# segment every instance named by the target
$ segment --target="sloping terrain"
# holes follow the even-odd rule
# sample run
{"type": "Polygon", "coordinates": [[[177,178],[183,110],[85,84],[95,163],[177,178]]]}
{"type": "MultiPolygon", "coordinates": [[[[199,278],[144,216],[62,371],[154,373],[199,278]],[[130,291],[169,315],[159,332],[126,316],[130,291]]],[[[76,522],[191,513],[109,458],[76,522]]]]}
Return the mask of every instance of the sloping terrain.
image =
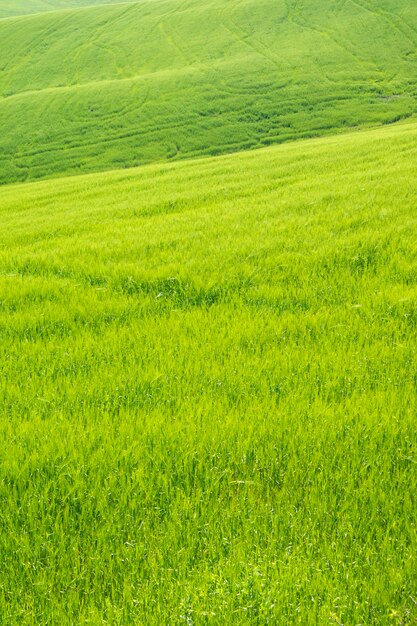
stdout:
{"type": "MultiPolygon", "coordinates": [[[[234,151],[303,137],[333,133],[351,127],[393,122],[416,113],[417,47],[417,4],[410,0],[231,0],[145,0],[135,3],[65,10],[0,21],[0,183],[137,165],[149,162],[234,151]]],[[[5,11],[11,3],[2,3],[5,11]]]]}
{"type": "Polygon", "coordinates": [[[0,475],[0,613],[5,624],[328,624],[414,624],[416,620],[416,385],[417,273],[416,226],[417,126],[402,124],[381,130],[302,142],[216,158],[6,187],[0,190],[0,353],[1,368],[0,475]]]}
{"type": "MultiPolygon", "coordinates": [[[[68,9],[80,7],[91,7],[96,5],[109,4],[118,4],[123,3],[125,4],[130,0],[47,0],[0,0],[0,19],[37,13],[54,11],[62,9],[68,9]]],[[[134,2],[135,0],[130,1],[134,2]]]]}
{"type": "Polygon", "coordinates": [[[416,236],[417,122],[410,120],[417,108],[417,4],[412,0],[143,0],[134,3],[90,0],[0,0],[0,539],[0,622],[12,626],[67,625],[321,625],[411,626],[417,623],[417,447],[417,249],[416,236]]]}

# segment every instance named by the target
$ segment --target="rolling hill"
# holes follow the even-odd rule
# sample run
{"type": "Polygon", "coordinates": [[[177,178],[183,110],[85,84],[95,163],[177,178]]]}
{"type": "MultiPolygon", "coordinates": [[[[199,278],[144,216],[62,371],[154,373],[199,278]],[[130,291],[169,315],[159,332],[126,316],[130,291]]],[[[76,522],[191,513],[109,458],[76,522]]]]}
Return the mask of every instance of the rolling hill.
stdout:
{"type": "Polygon", "coordinates": [[[126,3],[126,0],[0,0],[0,19],[11,17],[54,11],[62,9],[69,9],[83,7],[91,7],[96,5],[109,4],[115,4],[126,3]]]}
{"type": "Polygon", "coordinates": [[[417,5],[412,0],[229,0],[183,0],[144,0],[140,2],[83,7],[39,13],[42,9],[72,7],[83,2],[0,2],[0,26],[0,183],[133,166],[149,162],[218,154],[366,126],[388,124],[416,114],[417,5]],[[38,11],[35,15],[10,17],[10,13],[24,9],[38,11]]]}
{"type": "Polygon", "coordinates": [[[128,625],[248,626],[257,625],[413,626],[417,623],[416,503],[417,317],[416,181],[417,173],[417,6],[414,0],[142,0],[134,3],[91,0],[0,0],[0,623],[13,626],[128,625]]]}
{"type": "Polygon", "coordinates": [[[415,623],[416,553],[416,383],[417,269],[415,196],[417,124],[402,124],[387,128],[277,146],[235,155],[2,187],[0,191],[0,359],[1,365],[0,480],[0,615],[7,624],[365,624],[415,623]]]}

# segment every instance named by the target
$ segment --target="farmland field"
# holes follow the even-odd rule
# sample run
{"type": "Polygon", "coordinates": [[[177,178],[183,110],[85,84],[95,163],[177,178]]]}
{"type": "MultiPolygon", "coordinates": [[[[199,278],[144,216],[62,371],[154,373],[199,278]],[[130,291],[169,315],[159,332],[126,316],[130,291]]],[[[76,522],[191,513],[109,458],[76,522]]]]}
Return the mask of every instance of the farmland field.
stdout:
{"type": "Polygon", "coordinates": [[[246,626],[323,626],[417,626],[417,236],[417,5],[414,0],[143,0],[127,2],[95,0],[0,0],[0,625],[11,626],[246,626]]]}
{"type": "MultiPolygon", "coordinates": [[[[122,3],[127,4],[126,0],[0,0],[0,19],[54,11],[66,9],[81,8],[90,8],[96,5],[111,4],[113,5],[122,3]]],[[[132,3],[136,0],[130,0],[132,3]]]]}
{"type": "Polygon", "coordinates": [[[3,187],[0,191],[0,361],[1,365],[0,612],[4,624],[416,624],[416,434],[417,386],[416,123],[408,123],[382,129],[307,141],[215,158],[3,187]]]}
{"type": "Polygon", "coordinates": [[[133,166],[151,162],[217,154],[258,147],[306,137],[333,134],[349,128],[387,124],[415,115],[417,104],[417,4],[412,0],[221,0],[149,0],[118,4],[86,1],[0,2],[0,80],[0,183],[133,166]],[[13,17],[12,13],[34,10],[34,15],[13,17]],[[40,11],[67,6],[69,10],[40,11]]]}

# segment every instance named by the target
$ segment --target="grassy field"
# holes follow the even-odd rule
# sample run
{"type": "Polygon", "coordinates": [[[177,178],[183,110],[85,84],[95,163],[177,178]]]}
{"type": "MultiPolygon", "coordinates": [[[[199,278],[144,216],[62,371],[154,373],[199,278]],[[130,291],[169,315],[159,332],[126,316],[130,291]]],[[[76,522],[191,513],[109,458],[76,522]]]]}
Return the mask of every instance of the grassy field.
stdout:
{"type": "MultiPolygon", "coordinates": [[[[0,0],[0,19],[11,17],[20,16],[43,12],[49,12],[53,11],[83,7],[91,7],[96,5],[111,4],[118,4],[123,3],[127,4],[126,0],[0,0]]],[[[129,0],[133,2],[136,0],[129,0]]]]}
{"type": "MultiPolygon", "coordinates": [[[[65,10],[0,20],[0,183],[125,167],[146,163],[236,151],[301,138],[338,132],[351,127],[387,124],[416,114],[417,46],[417,5],[414,0],[227,0],[145,0],[137,2],[65,10]]],[[[79,5],[87,2],[0,2],[0,16],[20,11],[79,5]]]]}
{"type": "Polygon", "coordinates": [[[1,367],[0,476],[0,615],[3,624],[219,624],[276,624],[412,625],[417,623],[416,503],[417,265],[416,226],[417,124],[401,124],[387,128],[301,142],[212,159],[148,166],[134,170],[7,186],[0,190],[0,359],[1,367]]]}

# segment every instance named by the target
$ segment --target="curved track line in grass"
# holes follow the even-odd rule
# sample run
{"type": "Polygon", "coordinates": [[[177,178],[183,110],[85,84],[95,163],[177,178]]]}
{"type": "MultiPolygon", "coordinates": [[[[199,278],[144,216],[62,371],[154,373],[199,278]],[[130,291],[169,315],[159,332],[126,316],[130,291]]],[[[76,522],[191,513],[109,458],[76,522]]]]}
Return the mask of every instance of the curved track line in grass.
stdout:
{"type": "MultiPolygon", "coordinates": [[[[147,33],[147,38],[149,38],[159,29],[163,29],[164,20],[168,18],[178,12],[181,12],[186,5],[188,4],[188,0],[183,0],[179,6],[179,7],[174,6],[173,8],[160,15],[153,25],[147,33]]],[[[155,72],[150,72],[142,75],[145,76],[155,74],[155,73],[171,71],[170,68],[166,70],[159,70],[155,72]]],[[[185,62],[184,69],[185,69],[189,66],[188,59],[185,55],[182,55],[185,62]]],[[[138,2],[127,3],[132,4],[136,6],[144,4],[142,0],[138,2]]],[[[178,71],[180,70],[176,67],[171,69],[174,71],[178,71]]],[[[156,0],[148,0],[152,2],[156,0]]],[[[173,43],[174,49],[176,45],[173,43]]],[[[166,37],[165,33],[163,37],[166,37]]]]}
{"type": "MultiPolygon", "coordinates": [[[[231,8],[228,7],[223,9],[221,13],[221,21],[223,26],[240,42],[251,49],[257,54],[274,65],[277,69],[282,70],[282,65],[276,55],[272,54],[267,47],[258,39],[254,38],[252,34],[243,29],[236,21],[233,17],[237,12],[243,0],[236,0],[231,8]],[[228,21],[224,18],[229,15],[228,21]]],[[[287,16],[284,16],[281,21],[283,24],[286,20],[287,16]]]]}
{"type": "MultiPolygon", "coordinates": [[[[146,137],[158,131],[163,130],[169,131],[176,127],[176,122],[174,119],[172,123],[164,125],[158,124],[139,130],[133,130],[128,132],[111,135],[107,133],[106,136],[93,142],[86,141],[84,142],[70,142],[66,143],[66,152],[74,151],[84,147],[94,147],[114,144],[124,139],[138,137],[146,137]]],[[[47,148],[40,150],[33,151],[29,150],[20,154],[20,158],[34,156],[42,154],[50,154],[59,153],[62,148],[60,144],[56,146],[49,144],[47,148]]],[[[322,131],[330,130],[325,126],[318,126],[308,131],[305,135],[301,135],[298,139],[302,140],[305,137],[316,137],[322,131]]],[[[232,141],[232,142],[223,144],[226,146],[226,151],[231,147],[236,148],[245,141],[239,142],[232,141]]],[[[286,141],[284,136],[269,137],[274,143],[286,141]]],[[[198,150],[194,151],[187,151],[187,157],[197,156],[201,153],[198,150]]],[[[262,136],[255,140],[253,140],[253,144],[262,144],[262,136]]],[[[290,138],[295,141],[297,138],[291,133],[290,138]]],[[[210,154],[210,149],[206,149],[208,150],[202,154],[210,154]]],[[[297,107],[297,101],[294,101],[294,107],[297,107]]],[[[346,134],[341,131],[337,134],[346,134]]],[[[146,96],[143,103],[145,103],[147,98],[146,96]]],[[[22,165],[23,170],[27,167],[22,165]]],[[[334,102],[338,102],[337,98],[334,102]]]]}
{"type": "MultiPolygon", "coordinates": [[[[153,133],[157,133],[156,138],[161,130],[169,131],[173,128],[172,124],[165,126],[159,125],[152,127],[111,136],[107,135],[101,139],[94,142],[81,142],[75,143],[71,142],[66,144],[66,155],[75,151],[75,159],[79,149],[84,147],[91,148],[103,146],[108,147],[126,139],[138,138],[140,137],[150,139],[153,133]]],[[[307,137],[313,137],[325,133],[331,132],[327,126],[322,126],[318,125],[315,129],[312,129],[304,133],[292,133],[287,137],[283,134],[269,138],[268,143],[278,143],[292,139],[307,137]]],[[[21,156],[35,156],[41,154],[55,154],[59,155],[62,149],[62,144],[55,146],[51,145],[43,150],[25,152],[21,156]]],[[[224,141],[220,152],[241,151],[244,142],[238,142],[234,141],[230,142],[224,141]]],[[[188,149],[185,154],[189,158],[207,155],[211,154],[211,149],[200,149],[198,150],[188,149]]],[[[266,142],[260,137],[257,139],[253,138],[246,141],[246,149],[266,142]]],[[[77,161],[70,158],[68,162],[68,167],[74,167],[77,161]]],[[[23,164],[18,166],[24,171],[29,172],[28,167],[23,164]]],[[[139,163],[131,163],[129,167],[137,165],[139,163]]],[[[15,155],[16,165],[19,165],[15,155]]]]}
{"type": "MultiPolygon", "coordinates": [[[[122,10],[120,14],[113,16],[109,16],[108,21],[102,24],[99,29],[95,31],[93,38],[90,40],[90,44],[99,48],[107,52],[113,56],[115,69],[117,67],[119,72],[121,69],[120,65],[118,68],[118,58],[113,48],[104,45],[99,43],[103,33],[104,33],[110,29],[114,29],[119,22],[123,22],[126,16],[129,15],[132,10],[132,7],[135,8],[135,3],[128,3],[127,7],[122,10]]],[[[117,4],[113,4],[112,6],[117,6],[117,4]]]]}
{"type": "MultiPolygon", "coordinates": [[[[377,16],[383,20],[391,27],[393,32],[397,31],[415,48],[417,44],[405,31],[404,28],[400,28],[396,23],[393,14],[387,11],[379,10],[370,7],[369,3],[364,0],[362,2],[358,0],[349,0],[352,4],[374,16],[377,16]]],[[[399,75],[402,69],[396,69],[393,73],[389,78],[389,82],[393,82],[399,75]]],[[[410,28],[415,35],[417,32],[410,27],[410,28]]]]}
{"type": "Polygon", "coordinates": [[[186,6],[188,4],[188,0],[185,0],[179,7],[161,17],[161,19],[159,22],[159,28],[163,36],[168,43],[179,56],[185,64],[190,65],[190,54],[186,52],[178,42],[178,36],[175,35],[175,30],[169,18],[170,18],[180,12],[182,7],[186,6]]]}
{"type": "MultiPolygon", "coordinates": [[[[303,31],[314,30],[311,26],[306,25],[295,18],[295,10],[298,5],[298,0],[284,0],[287,8],[287,20],[292,23],[303,31]]],[[[324,72],[324,77],[329,83],[333,83],[338,84],[338,80],[324,72]]],[[[323,33],[321,31],[317,31],[322,37],[323,33]]]]}
{"type": "Polygon", "coordinates": [[[18,92],[14,94],[0,96],[0,103],[11,100],[29,97],[39,94],[55,93],[76,91],[85,89],[91,87],[103,87],[107,85],[113,85],[123,83],[144,81],[156,76],[168,76],[171,74],[196,74],[196,67],[185,66],[181,68],[165,69],[147,73],[134,75],[124,78],[119,78],[98,80],[94,80],[68,85],[48,87],[34,90],[27,90],[18,92]]]}
{"type": "MultiPolygon", "coordinates": [[[[214,89],[219,79],[214,67],[215,61],[208,63],[203,61],[191,50],[190,46],[182,46],[184,38],[179,35],[177,28],[175,28],[172,22],[169,18],[174,17],[186,11],[189,4],[189,0],[183,0],[176,9],[170,13],[163,16],[160,22],[160,27],[171,46],[177,51],[183,60],[189,67],[197,70],[214,89]]],[[[180,152],[178,144],[176,145],[176,154],[180,152]]]]}
{"type": "MultiPolygon", "coordinates": [[[[20,63],[15,64],[12,57],[9,63],[2,67],[3,72],[7,70],[11,63],[13,63],[13,71],[17,70],[25,65],[33,52],[36,46],[43,44],[46,38],[58,30],[62,25],[71,20],[71,14],[67,14],[61,18],[57,25],[56,23],[51,26],[46,26],[45,29],[37,33],[35,37],[27,43],[27,44],[23,49],[18,52],[21,59],[20,63]]],[[[0,23],[0,29],[1,27],[1,21],[0,23]]]]}
{"type": "Polygon", "coordinates": [[[360,7],[364,10],[370,13],[378,16],[385,20],[393,29],[401,33],[411,44],[415,49],[417,46],[417,29],[408,24],[401,16],[385,10],[379,9],[375,7],[365,0],[349,0],[354,4],[360,7]],[[411,37],[410,34],[407,34],[406,30],[411,31],[415,37],[411,37]],[[397,21],[403,24],[401,28],[398,24],[397,21]]]}
{"type": "MultiPolygon", "coordinates": [[[[34,39],[30,39],[23,48],[19,50],[19,55],[20,61],[16,63],[12,58],[7,64],[1,68],[5,74],[12,63],[12,76],[29,63],[28,60],[35,53],[37,46],[43,45],[45,41],[52,40],[52,35],[60,29],[64,25],[71,22],[73,16],[86,8],[98,10],[100,6],[94,5],[90,7],[78,7],[74,9],[65,9],[55,12],[63,15],[58,15],[52,26],[48,25],[35,34],[34,39]]],[[[78,58],[82,55],[84,47],[94,45],[113,55],[116,61],[116,55],[113,50],[105,46],[100,46],[99,41],[101,34],[113,27],[119,22],[126,18],[130,11],[139,5],[144,4],[141,2],[128,2],[126,3],[116,3],[102,5],[105,7],[122,7],[120,14],[118,11],[115,16],[110,13],[107,21],[101,25],[94,34],[84,45],[80,45],[74,53],[74,59],[78,58]]],[[[51,14],[49,12],[39,13],[40,16],[44,17],[51,14]]],[[[23,91],[18,91],[8,95],[7,97],[13,96],[23,91]]],[[[23,16],[29,19],[34,16],[23,16]]]]}
{"type": "MultiPolygon", "coordinates": [[[[301,18],[300,13],[292,11],[291,19],[302,28],[313,31],[319,34],[320,36],[329,40],[337,47],[354,59],[356,63],[364,69],[367,74],[371,70],[368,66],[352,47],[336,38],[330,30],[318,27],[308,23],[305,18],[301,18]]],[[[299,0],[292,0],[292,4],[293,10],[299,6],[299,0]]],[[[379,73],[379,69],[374,61],[373,64],[375,68],[379,73]]],[[[289,6],[291,0],[285,0],[289,6]]]]}
{"type": "Polygon", "coordinates": [[[337,15],[341,13],[346,5],[346,4],[348,0],[338,0],[338,1],[334,10],[335,15],[337,15]]]}
{"type": "MultiPolygon", "coordinates": [[[[412,66],[379,57],[380,43],[376,40],[374,49],[368,49],[364,37],[367,22],[374,24],[375,19],[343,0],[315,6],[300,2],[276,4],[272,0],[204,3],[195,1],[145,3],[130,2],[101,11],[74,21],[75,40],[67,23],[60,27],[62,19],[41,21],[19,39],[23,55],[29,44],[35,47],[28,66],[11,68],[13,81],[21,91],[0,99],[0,112],[6,121],[2,153],[15,157],[16,173],[12,166],[1,168],[2,181],[21,176],[30,166],[33,176],[55,175],[62,170],[74,171],[78,159],[81,168],[97,167],[100,171],[121,162],[126,166],[164,158],[168,145],[171,158],[226,151],[232,146],[250,146],[287,140],[318,133],[339,132],[342,127],[389,121],[410,113],[414,97],[408,85],[400,83],[397,91],[405,94],[404,100],[384,101],[380,84],[389,92],[392,69],[412,66]],[[66,60],[71,58],[71,41],[77,41],[79,73],[67,70],[66,60]],[[348,30],[350,24],[358,24],[356,59],[351,53],[355,35],[348,30]],[[38,37],[46,37],[45,46],[50,48],[50,60],[37,46],[38,37]],[[23,126],[21,136],[14,136],[12,129],[17,122],[23,126]],[[62,51],[64,62],[53,65],[56,51],[62,51]],[[60,75],[69,85],[47,85],[60,82],[60,75]],[[41,86],[38,90],[24,88],[32,84],[41,86]],[[383,68],[383,77],[374,67],[383,68]],[[45,34],[53,26],[59,29],[45,34]],[[34,124],[27,118],[33,113],[34,124]],[[341,15],[339,24],[334,16],[341,15]]],[[[382,18],[377,18],[378,32],[392,39],[382,18]]],[[[12,41],[12,27],[3,29],[12,41]]],[[[17,65],[26,60],[17,58],[17,65]]]]}

